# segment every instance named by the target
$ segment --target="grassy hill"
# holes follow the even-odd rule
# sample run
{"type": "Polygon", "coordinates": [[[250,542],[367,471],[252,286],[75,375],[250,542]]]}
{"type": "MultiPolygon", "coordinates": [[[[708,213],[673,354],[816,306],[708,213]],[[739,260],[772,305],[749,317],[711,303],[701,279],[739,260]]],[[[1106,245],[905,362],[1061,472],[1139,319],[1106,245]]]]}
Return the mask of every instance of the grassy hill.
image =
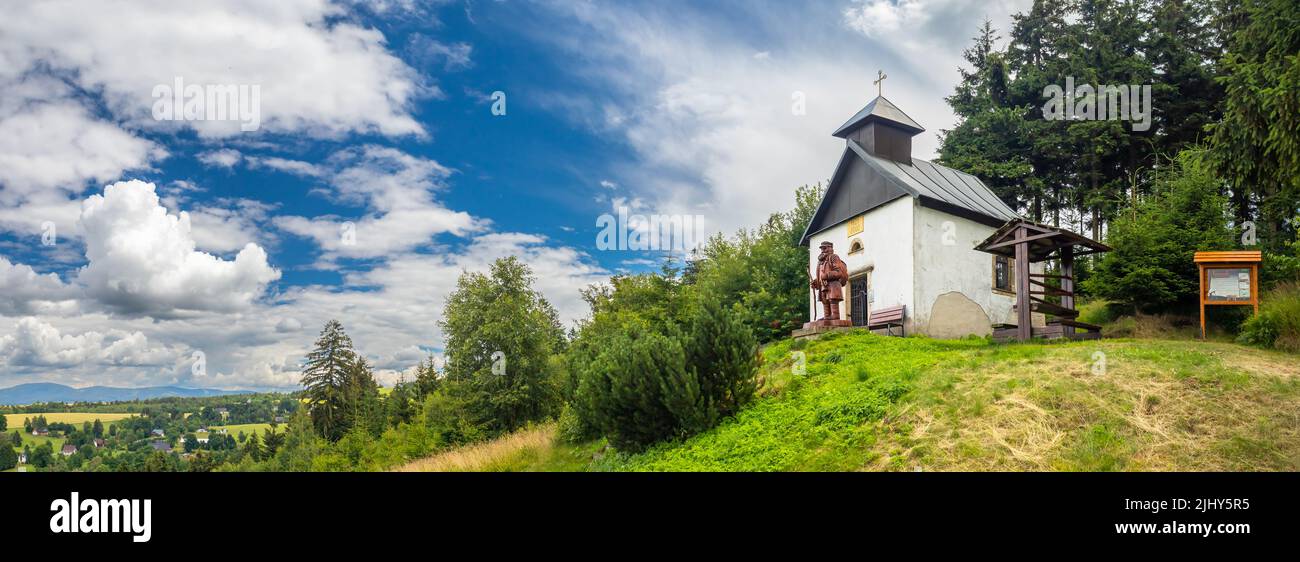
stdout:
{"type": "Polygon", "coordinates": [[[410,463],[404,470],[707,470],[730,471],[811,470],[1069,470],[1102,471],[1300,470],[1300,358],[1221,342],[1126,339],[1068,343],[991,344],[983,340],[942,341],[919,338],[889,338],[862,332],[841,332],[809,343],[785,341],[765,348],[760,399],[731,420],[685,441],[664,443],[636,456],[614,452],[599,442],[574,445],[556,444],[552,425],[410,463]],[[798,351],[806,355],[806,374],[793,374],[798,351]]]}

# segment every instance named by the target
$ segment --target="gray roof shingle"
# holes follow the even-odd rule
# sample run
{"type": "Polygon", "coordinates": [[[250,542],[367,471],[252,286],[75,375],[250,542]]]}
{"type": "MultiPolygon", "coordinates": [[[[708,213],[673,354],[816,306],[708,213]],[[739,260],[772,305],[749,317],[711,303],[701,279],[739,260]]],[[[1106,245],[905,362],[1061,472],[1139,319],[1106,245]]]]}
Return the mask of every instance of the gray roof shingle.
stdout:
{"type": "Polygon", "coordinates": [[[914,134],[922,132],[926,130],[908,116],[900,109],[890,101],[882,97],[877,97],[832,134],[837,137],[845,137],[854,130],[870,121],[885,121],[909,131],[914,134]]]}
{"type": "Polygon", "coordinates": [[[875,169],[888,175],[895,183],[914,196],[922,196],[941,201],[1002,221],[1016,219],[1020,217],[976,177],[941,165],[914,158],[911,166],[869,154],[854,141],[850,140],[849,144],[856,154],[875,169]]]}

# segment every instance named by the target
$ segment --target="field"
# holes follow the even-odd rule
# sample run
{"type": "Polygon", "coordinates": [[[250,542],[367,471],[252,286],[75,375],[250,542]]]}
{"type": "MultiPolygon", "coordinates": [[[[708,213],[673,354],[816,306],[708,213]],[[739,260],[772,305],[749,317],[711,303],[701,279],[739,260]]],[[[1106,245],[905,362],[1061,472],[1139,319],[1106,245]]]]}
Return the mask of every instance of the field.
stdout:
{"type": "Polygon", "coordinates": [[[684,441],[662,443],[636,455],[613,451],[600,442],[571,445],[556,444],[549,426],[414,461],[405,470],[873,471],[1300,471],[1300,361],[1296,356],[1220,342],[1126,339],[1065,343],[992,344],[984,340],[939,341],[922,338],[889,338],[861,332],[842,332],[809,343],[784,341],[765,348],[759,399],[734,418],[684,441]],[[806,354],[806,374],[793,373],[796,351],[806,354]]]}
{"type": "MultiPolygon", "coordinates": [[[[213,426],[208,428],[212,432],[216,432],[224,428],[231,435],[237,437],[242,430],[246,435],[255,432],[261,435],[272,426],[268,423],[254,423],[250,424],[235,424],[224,426],[213,426]]],[[[278,424],[277,431],[283,433],[286,429],[288,424],[278,424]]]]}
{"type": "Polygon", "coordinates": [[[5,414],[9,430],[17,429],[21,430],[23,426],[23,420],[43,415],[51,423],[66,423],[80,425],[87,421],[93,422],[97,418],[106,424],[110,422],[134,416],[136,414],[124,413],[98,413],[58,412],[56,413],[39,413],[5,414]]]}

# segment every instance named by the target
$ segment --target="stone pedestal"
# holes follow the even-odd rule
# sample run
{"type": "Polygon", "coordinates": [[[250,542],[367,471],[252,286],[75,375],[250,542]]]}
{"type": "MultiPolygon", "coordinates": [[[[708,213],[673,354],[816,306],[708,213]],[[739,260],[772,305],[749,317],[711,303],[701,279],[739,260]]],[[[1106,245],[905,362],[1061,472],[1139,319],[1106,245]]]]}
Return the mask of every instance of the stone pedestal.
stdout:
{"type": "Polygon", "coordinates": [[[853,329],[852,321],[844,319],[832,320],[823,319],[816,321],[805,323],[802,328],[792,332],[792,337],[797,338],[814,338],[824,333],[842,330],[853,329]]]}
{"type": "Polygon", "coordinates": [[[806,323],[803,326],[804,329],[809,329],[821,327],[852,327],[852,321],[847,319],[837,319],[833,320],[829,319],[821,319],[806,323]]]}

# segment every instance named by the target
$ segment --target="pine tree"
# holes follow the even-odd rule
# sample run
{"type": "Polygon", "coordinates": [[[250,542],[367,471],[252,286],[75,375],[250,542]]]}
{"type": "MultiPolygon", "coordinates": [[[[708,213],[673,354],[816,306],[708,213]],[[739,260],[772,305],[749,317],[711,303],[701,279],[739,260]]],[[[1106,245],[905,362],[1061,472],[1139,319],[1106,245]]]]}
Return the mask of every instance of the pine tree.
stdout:
{"type": "Polygon", "coordinates": [[[1231,184],[1234,201],[1239,201],[1238,220],[1252,219],[1257,222],[1261,240],[1267,250],[1284,250],[1297,231],[1297,225],[1290,221],[1300,210],[1300,9],[1294,0],[1250,0],[1243,3],[1248,22],[1234,32],[1229,40],[1229,51],[1221,61],[1225,75],[1218,79],[1226,92],[1223,120],[1213,127],[1213,145],[1219,170],[1231,184]],[[1258,207],[1258,216],[1239,207],[1258,207]]]}
{"type": "Polygon", "coordinates": [[[265,458],[273,458],[285,443],[286,437],[286,433],[277,432],[271,429],[264,429],[262,444],[265,458]]]}
{"type": "Polygon", "coordinates": [[[13,448],[6,446],[0,446],[0,471],[8,470],[14,468],[17,464],[18,458],[13,448]]]}
{"type": "Polygon", "coordinates": [[[434,356],[430,355],[417,366],[415,379],[414,383],[415,399],[422,402],[426,397],[434,392],[439,388],[441,381],[436,365],[434,356]]]}
{"type": "Polygon", "coordinates": [[[332,441],[339,439],[348,430],[348,419],[352,412],[348,410],[349,374],[357,360],[351,339],[346,334],[341,323],[331,319],[325,326],[312,351],[307,355],[300,384],[304,387],[304,393],[313,424],[318,434],[332,441]]]}
{"type": "Polygon", "coordinates": [[[731,310],[726,309],[713,299],[706,298],[693,316],[689,332],[683,343],[688,368],[692,370],[699,382],[700,391],[709,412],[707,421],[710,427],[717,418],[733,415],[752,399],[757,388],[758,345],[752,333],[731,310]]]}
{"type": "Polygon", "coordinates": [[[387,420],[387,425],[396,426],[403,423],[409,423],[414,415],[414,408],[412,402],[415,394],[414,383],[407,383],[403,378],[395,384],[392,391],[384,400],[387,420]]]}
{"type": "Polygon", "coordinates": [[[687,367],[681,344],[673,338],[629,326],[627,331],[617,336],[591,363],[584,365],[577,400],[580,416],[609,439],[611,444],[622,450],[638,451],[659,440],[686,436],[708,427],[711,420],[697,378],[687,367]]]}
{"type": "Polygon", "coordinates": [[[243,453],[256,461],[262,460],[264,456],[260,439],[257,432],[254,431],[249,434],[243,448],[243,453]]]}

